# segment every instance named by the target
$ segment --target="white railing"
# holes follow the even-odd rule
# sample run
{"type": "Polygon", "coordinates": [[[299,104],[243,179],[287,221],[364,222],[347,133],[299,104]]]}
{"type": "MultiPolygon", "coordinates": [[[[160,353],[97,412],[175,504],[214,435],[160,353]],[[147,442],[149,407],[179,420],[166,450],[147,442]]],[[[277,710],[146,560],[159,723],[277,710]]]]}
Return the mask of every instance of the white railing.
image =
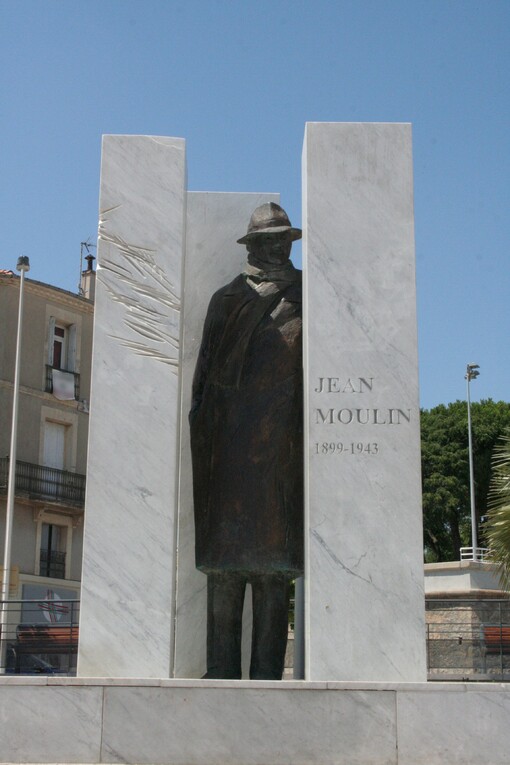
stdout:
{"type": "Polygon", "coordinates": [[[489,554],[489,549],[487,548],[475,547],[477,548],[469,547],[461,547],[460,550],[460,560],[470,560],[484,562],[488,562],[489,554]]]}

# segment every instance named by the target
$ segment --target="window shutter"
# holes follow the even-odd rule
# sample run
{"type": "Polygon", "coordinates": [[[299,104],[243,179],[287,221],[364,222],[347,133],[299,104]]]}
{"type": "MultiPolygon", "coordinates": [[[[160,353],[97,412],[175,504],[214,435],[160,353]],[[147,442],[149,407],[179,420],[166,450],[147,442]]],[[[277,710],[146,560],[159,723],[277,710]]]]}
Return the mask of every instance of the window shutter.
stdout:
{"type": "Polygon", "coordinates": [[[55,317],[51,316],[49,320],[48,339],[48,343],[47,364],[53,367],[53,346],[54,342],[55,322],[55,317]]]}
{"type": "Polygon", "coordinates": [[[70,371],[77,372],[76,365],[76,346],[77,328],[75,323],[67,328],[68,332],[68,352],[67,369],[70,371]]]}

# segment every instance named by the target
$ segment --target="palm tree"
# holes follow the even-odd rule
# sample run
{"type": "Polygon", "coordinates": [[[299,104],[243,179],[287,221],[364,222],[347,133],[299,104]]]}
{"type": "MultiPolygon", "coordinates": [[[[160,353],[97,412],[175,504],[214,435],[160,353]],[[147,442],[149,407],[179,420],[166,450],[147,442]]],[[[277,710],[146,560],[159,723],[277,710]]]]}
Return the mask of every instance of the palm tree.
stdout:
{"type": "Polygon", "coordinates": [[[500,579],[504,589],[510,589],[510,428],[507,428],[495,449],[492,464],[492,473],[489,496],[489,509],[486,527],[486,536],[492,557],[500,566],[500,579]]]}

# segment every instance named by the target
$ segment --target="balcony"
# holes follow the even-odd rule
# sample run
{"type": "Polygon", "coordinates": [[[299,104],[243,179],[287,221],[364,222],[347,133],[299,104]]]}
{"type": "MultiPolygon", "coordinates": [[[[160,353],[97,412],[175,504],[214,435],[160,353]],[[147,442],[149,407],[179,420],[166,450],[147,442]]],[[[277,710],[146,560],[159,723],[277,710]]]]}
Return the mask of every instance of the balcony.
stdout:
{"type": "Polygon", "coordinates": [[[74,378],[74,399],[78,401],[80,392],[80,375],[74,372],[66,370],[62,370],[54,367],[50,365],[46,365],[46,376],[45,391],[49,393],[53,393],[53,374],[54,370],[74,378]]]}
{"type": "MultiPolygon", "coordinates": [[[[40,465],[16,460],[15,491],[17,496],[26,496],[31,499],[52,501],[80,508],[84,508],[86,477],[83,475],[40,465]]],[[[5,493],[8,485],[9,457],[0,458],[0,492],[5,493]]]]}

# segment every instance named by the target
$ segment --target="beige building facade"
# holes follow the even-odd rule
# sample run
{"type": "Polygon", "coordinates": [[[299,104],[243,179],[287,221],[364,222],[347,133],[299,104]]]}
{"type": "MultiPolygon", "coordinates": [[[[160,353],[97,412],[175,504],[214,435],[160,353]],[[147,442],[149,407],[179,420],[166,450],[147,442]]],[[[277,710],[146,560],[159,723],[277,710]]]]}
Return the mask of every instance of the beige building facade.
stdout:
{"type": "MultiPolygon", "coordinates": [[[[82,560],[83,528],[92,346],[94,271],[90,268],[82,276],[81,295],[26,278],[24,283],[23,337],[21,345],[14,516],[11,555],[11,580],[8,639],[11,647],[18,641],[24,625],[62,625],[77,621],[77,613],[82,560]]],[[[10,450],[20,278],[11,272],[0,272],[0,547],[3,559],[10,450]]],[[[58,658],[50,659],[50,663],[58,663],[58,658]]]]}

